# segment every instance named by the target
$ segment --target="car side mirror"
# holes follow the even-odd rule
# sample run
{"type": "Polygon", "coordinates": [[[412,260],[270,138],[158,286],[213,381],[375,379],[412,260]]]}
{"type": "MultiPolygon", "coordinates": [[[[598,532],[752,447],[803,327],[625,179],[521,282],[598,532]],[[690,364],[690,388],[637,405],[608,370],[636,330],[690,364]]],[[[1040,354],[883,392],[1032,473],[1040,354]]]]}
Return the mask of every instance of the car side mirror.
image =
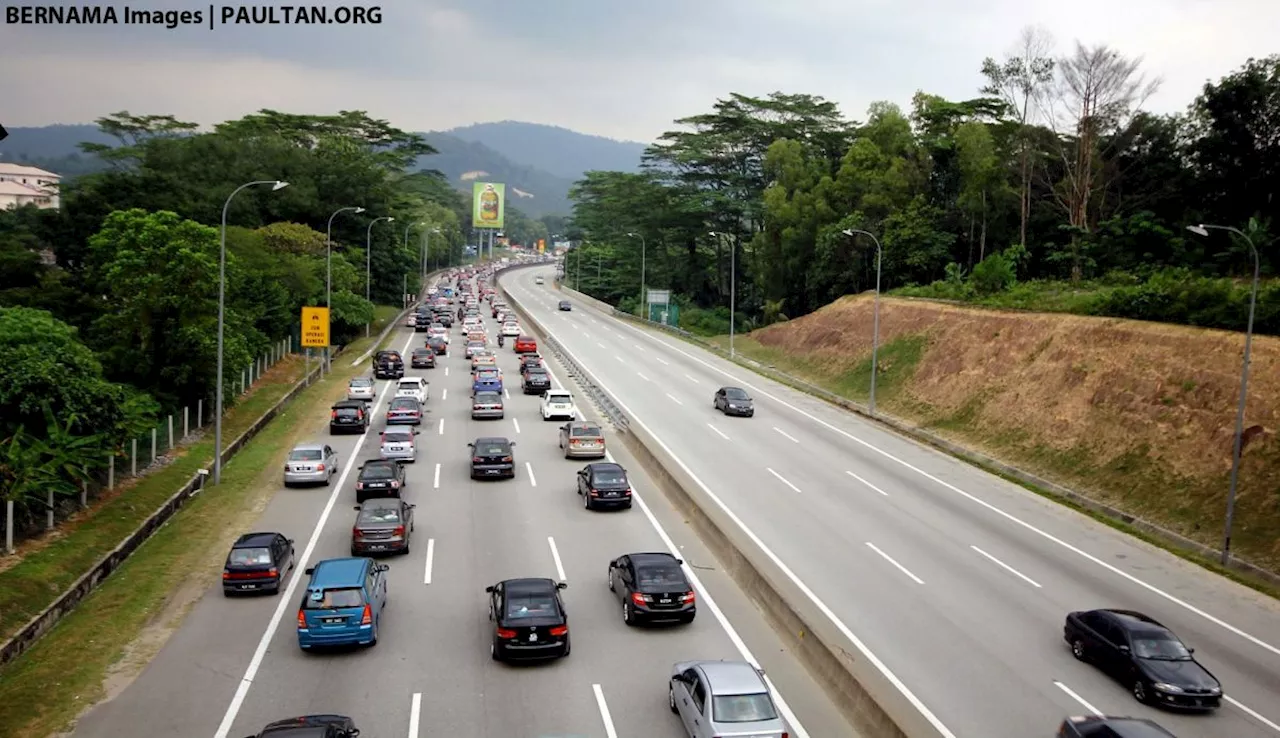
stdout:
{"type": "Polygon", "coordinates": [[[360,730],[357,728],[353,728],[345,733],[346,738],[357,738],[360,734],[360,730]]]}
{"type": "Polygon", "coordinates": [[[561,582],[557,583],[556,588],[559,590],[563,590],[567,589],[567,582],[561,582]]]}
{"type": "Polygon", "coordinates": [[[1187,650],[1189,654],[1194,654],[1195,652],[1195,648],[1188,647],[1187,650]]]}
{"type": "Polygon", "coordinates": [[[485,588],[485,592],[491,594],[495,591],[495,587],[493,586],[488,586],[485,588]]]}
{"type": "Polygon", "coordinates": [[[676,559],[677,566],[678,565],[684,565],[685,562],[681,559],[676,559]]]}
{"type": "Polygon", "coordinates": [[[420,431],[414,430],[413,433],[414,436],[420,435],[420,431]]]}
{"type": "Polygon", "coordinates": [[[389,565],[385,564],[381,564],[376,567],[376,571],[382,572],[386,572],[390,569],[389,565]]]}
{"type": "Polygon", "coordinates": [[[517,442],[515,441],[511,441],[510,444],[513,448],[516,444],[517,446],[517,442]]]}
{"type": "Polygon", "coordinates": [[[467,446],[469,448],[474,448],[474,443],[468,443],[467,446]]]}
{"type": "Polygon", "coordinates": [[[289,544],[293,544],[295,542],[294,539],[290,538],[286,539],[286,540],[289,544]]]}
{"type": "Polygon", "coordinates": [[[1132,651],[1128,645],[1120,645],[1118,648],[1119,651],[1123,653],[1129,653],[1132,651]]]}
{"type": "Polygon", "coordinates": [[[313,574],[314,572],[314,567],[309,567],[305,569],[304,573],[309,576],[313,574]]]}

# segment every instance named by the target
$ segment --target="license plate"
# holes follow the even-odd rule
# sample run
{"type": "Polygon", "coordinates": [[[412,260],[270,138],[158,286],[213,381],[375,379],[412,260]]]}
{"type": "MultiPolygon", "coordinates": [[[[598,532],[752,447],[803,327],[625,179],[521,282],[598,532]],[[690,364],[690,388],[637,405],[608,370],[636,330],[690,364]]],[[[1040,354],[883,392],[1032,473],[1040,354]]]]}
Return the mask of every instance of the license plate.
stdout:
{"type": "Polygon", "coordinates": [[[328,617],[326,618],[322,618],[322,622],[326,624],[338,624],[346,622],[344,617],[328,617]]]}
{"type": "Polygon", "coordinates": [[[672,600],[669,598],[663,598],[659,600],[661,604],[670,604],[672,600]]]}
{"type": "Polygon", "coordinates": [[[303,472],[312,471],[308,467],[297,466],[293,468],[293,472],[303,472]]]}
{"type": "Polygon", "coordinates": [[[538,640],[538,636],[535,632],[535,634],[530,634],[529,641],[532,642],[537,642],[538,640]]]}
{"type": "Polygon", "coordinates": [[[494,469],[489,469],[491,470],[486,470],[486,474],[488,474],[497,475],[501,473],[500,470],[494,469]]]}
{"type": "Polygon", "coordinates": [[[256,589],[260,586],[257,584],[246,584],[241,586],[245,589],[256,589]]]}
{"type": "Polygon", "coordinates": [[[386,550],[386,544],[372,544],[367,547],[371,550],[374,551],[386,550]]]}

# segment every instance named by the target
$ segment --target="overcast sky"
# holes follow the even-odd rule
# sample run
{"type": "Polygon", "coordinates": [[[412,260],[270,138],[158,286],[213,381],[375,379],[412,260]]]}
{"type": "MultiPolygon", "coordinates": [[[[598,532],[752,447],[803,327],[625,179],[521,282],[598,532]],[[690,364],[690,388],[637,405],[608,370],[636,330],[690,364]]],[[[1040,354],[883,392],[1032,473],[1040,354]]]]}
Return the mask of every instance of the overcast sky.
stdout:
{"type": "MultiPolygon", "coordinates": [[[[776,90],[817,94],[838,102],[848,116],[860,119],[871,101],[890,100],[906,106],[918,88],[956,100],[977,95],[982,57],[1003,55],[1027,24],[1045,27],[1065,52],[1075,42],[1111,45],[1128,55],[1145,57],[1144,71],[1165,81],[1146,107],[1161,112],[1182,111],[1207,80],[1216,79],[1247,60],[1279,51],[1280,0],[638,0],[395,0],[384,5],[382,25],[193,27],[0,25],[0,123],[11,126],[88,122],[109,112],[167,113],[208,125],[264,108],[313,113],[361,108],[406,130],[439,130],[475,122],[511,119],[552,124],[616,138],[650,141],[679,117],[703,112],[728,92],[762,94],[776,90]]],[[[137,0],[130,8],[199,8],[207,14],[210,5],[180,0],[137,0]]]]}

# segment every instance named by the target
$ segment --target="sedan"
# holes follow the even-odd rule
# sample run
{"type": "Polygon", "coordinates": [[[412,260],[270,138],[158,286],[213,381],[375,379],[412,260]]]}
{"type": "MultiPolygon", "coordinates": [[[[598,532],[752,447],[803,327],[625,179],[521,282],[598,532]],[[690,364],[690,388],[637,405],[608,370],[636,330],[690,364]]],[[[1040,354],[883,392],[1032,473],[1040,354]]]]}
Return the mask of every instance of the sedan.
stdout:
{"type": "Polygon", "coordinates": [[[749,735],[753,738],[786,738],[791,731],[780,715],[762,673],[749,663],[738,661],[690,661],[674,664],[669,682],[669,709],[681,718],[688,735],[694,738],[711,738],[728,735],[749,735]]]}
{"type": "Polygon", "coordinates": [[[1141,718],[1090,715],[1068,717],[1059,727],[1056,738],[1107,738],[1113,736],[1137,736],[1141,738],[1176,738],[1178,737],[1153,721],[1141,718]]]}
{"type": "Polygon", "coordinates": [[[351,717],[333,714],[319,714],[286,719],[272,722],[265,726],[260,733],[246,738],[358,738],[360,732],[351,717]]]}
{"type": "Polygon", "coordinates": [[[410,536],[414,528],[413,513],[415,506],[398,498],[371,498],[354,507],[358,514],[352,529],[351,555],[355,557],[378,553],[398,553],[407,555],[410,551],[410,536]]]}
{"type": "Polygon", "coordinates": [[[571,311],[571,303],[566,300],[561,300],[558,304],[558,309],[561,311],[571,311]]]}
{"type": "Polygon", "coordinates": [[[437,323],[433,323],[429,329],[428,337],[437,337],[441,339],[447,344],[450,340],[450,334],[446,326],[438,322],[437,323]]]}
{"type": "Polygon", "coordinates": [[[424,347],[413,349],[410,360],[410,364],[411,368],[436,368],[436,353],[433,349],[424,347]]]}
{"type": "Polygon", "coordinates": [[[519,324],[513,321],[502,324],[501,333],[504,337],[518,337],[521,332],[519,324]]]}
{"type": "Polygon", "coordinates": [[[292,540],[277,532],[255,532],[242,535],[235,541],[225,561],[222,582],[224,595],[229,596],[236,593],[265,591],[271,594],[277,594],[287,573],[295,564],[295,552],[292,540]]]}
{"type": "Polygon", "coordinates": [[[604,458],[607,452],[603,430],[599,424],[593,421],[575,421],[561,426],[559,430],[559,446],[563,451],[565,458],[604,458]]]}
{"type": "Polygon", "coordinates": [[[506,580],[485,588],[489,598],[489,619],[495,625],[490,653],[495,661],[556,658],[567,657],[570,653],[570,639],[567,617],[560,593],[567,587],[566,583],[544,578],[524,578],[506,580]]]}
{"type": "Polygon", "coordinates": [[[502,419],[505,413],[502,394],[497,392],[483,391],[475,394],[473,398],[473,403],[471,414],[471,419],[502,419]]]}
{"type": "Polygon", "coordinates": [[[417,399],[410,397],[399,397],[392,400],[388,407],[386,421],[387,425],[407,424],[416,426],[422,423],[422,405],[417,399]]]}
{"type": "Polygon", "coordinates": [[[356,484],[356,498],[358,503],[362,503],[367,499],[378,497],[401,497],[405,482],[405,472],[403,468],[398,462],[382,460],[367,461],[360,467],[360,471],[356,484]]]}
{"type": "Polygon", "coordinates": [[[448,348],[449,342],[440,336],[430,336],[426,341],[426,347],[434,351],[437,355],[444,356],[448,356],[448,348]]]}
{"type": "Polygon", "coordinates": [[[289,487],[294,485],[322,483],[327,487],[331,482],[332,477],[338,470],[338,458],[336,452],[327,444],[314,442],[299,444],[292,449],[286,460],[284,468],[284,486],[289,487]]]}
{"type": "Polygon", "coordinates": [[[516,354],[528,353],[534,353],[538,350],[536,341],[532,336],[522,335],[517,337],[513,349],[516,354]]]}
{"type": "Polygon", "coordinates": [[[577,492],[583,499],[584,507],[589,510],[599,507],[611,507],[618,506],[629,509],[632,505],[632,490],[625,470],[621,465],[611,462],[595,462],[587,465],[577,473],[577,492]]]}
{"type": "Polygon", "coordinates": [[[465,358],[471,359],[476,351],[485,349],[486,345],[483,341],[468,340],[465,346],[464,353],[465,358]]]}
{"type": "Polygon", "coordinates": [[[409,430],[389,428],[381,433],[380,456],[381,460],[388,460],[403,461],[412,463],[416,461],[416,437],[421,433],[417,430],[409,430]]]}
{"type": "Polygon", "coordinates": [[[470,473],[472,479],[484,477],[514,478],[515,472],[513,449],[515,442],[503,437],[483,437],[468,445],[472,454],[470,473]]]}
{"type": "Polygon", "coordinates": [[[1195,710],[1213,710],[1220,706],[1223,691],[1218,680],[1192,657],[1193,649],[1188,648],[1168,629],[1150,617],[1134,611],[1111,609],[1069,612],[1064,625],[1063,635],[1076,659],[1093,664],[1128,687],[1139,702],[1195,710]]]}
{"type": "Polygon", "coordinates": [[[368,377],[355,377],[348,382],[347,399],[371,402],[375,399],[375,383],[373,379],[368,377]]]}
{"type": "Polygon", "coordinates": [[[635,553],[622,556],[610,562],[608,574],[610,590],[618,596],[622,603],[624,623],[633,626],[644,622],[661,621],[692,622],[696,615],[696,596],[682,569],[683,561],[667,553],[635,553]]]}
{"type": "Polygon", "coordinates": [[[754,413],[753,400],[743,389],[735,387],[721,387],[715,394],[713,401],[713,407],[726,415],[732,415],[746,417],[753,417],[754,413]]]}

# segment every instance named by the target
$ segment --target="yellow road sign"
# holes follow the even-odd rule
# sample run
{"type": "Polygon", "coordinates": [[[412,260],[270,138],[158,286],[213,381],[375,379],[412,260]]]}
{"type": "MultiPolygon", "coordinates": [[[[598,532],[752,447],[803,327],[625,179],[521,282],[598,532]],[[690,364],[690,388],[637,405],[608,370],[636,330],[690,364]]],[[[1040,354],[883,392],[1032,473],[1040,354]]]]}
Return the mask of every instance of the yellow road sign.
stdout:
{"type": "Polygon", "coordinates": [[[330,343],[330,324],[329,307],[302,307],[302,347],[328,347],[330,343]]]}

